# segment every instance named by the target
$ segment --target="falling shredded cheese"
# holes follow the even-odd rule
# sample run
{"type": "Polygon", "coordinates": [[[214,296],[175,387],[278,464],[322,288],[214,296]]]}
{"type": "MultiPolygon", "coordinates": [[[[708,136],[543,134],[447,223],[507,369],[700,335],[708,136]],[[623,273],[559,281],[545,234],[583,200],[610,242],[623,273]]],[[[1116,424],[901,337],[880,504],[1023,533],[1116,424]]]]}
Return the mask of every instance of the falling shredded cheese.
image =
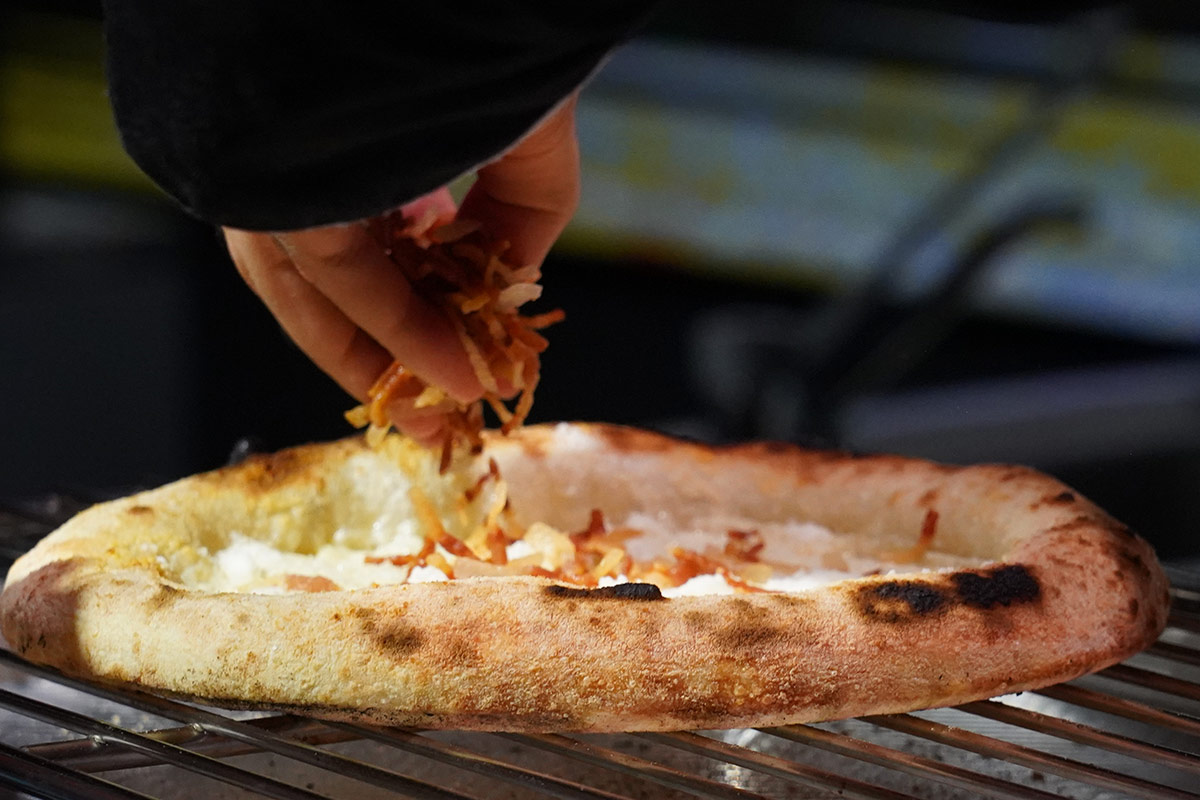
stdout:
{"type": "MultiPolygon", "coordinates": [[[[521,425],[531,410],[540,371],[540,356],[548,342],[537,331],[564,318],[560,310],[533,316],[522,316],[518,307],[541,296],[540,273],[536,265],[516,268],[502,260],[509,243],[488,239],[475,221],[457,219],[445,223],[430,215],[413,221],[396,214],[383,217],[374,228],[390,258],[395,262],[418,294],[441,309],[453,326],[488,402],[499,418],[503,434],[521,425]],[[520,395],[511,411],[504,403],[505,384],[520,395]]],[[[391,413],[397,403],[440,412],[441,471],[447,470],[456,451],[479,452],[483,422],[482,403],[459,403],[438,387],[426,383],[398,362],[393,362],[369,390],[367,403],[346,412],[346,419],[357,427],[366,427],[368,444],[378,447],[392,424],[391,413]]]]}

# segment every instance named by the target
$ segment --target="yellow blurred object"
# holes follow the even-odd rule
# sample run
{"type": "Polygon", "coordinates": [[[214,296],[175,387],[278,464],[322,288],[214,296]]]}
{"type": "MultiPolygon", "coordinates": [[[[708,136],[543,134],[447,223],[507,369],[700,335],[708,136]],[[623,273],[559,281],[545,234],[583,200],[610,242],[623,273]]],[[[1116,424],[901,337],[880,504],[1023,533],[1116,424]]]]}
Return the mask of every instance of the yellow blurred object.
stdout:
{"type": "Polygon", "coordinates": [[[123,151],[106,94],[101,27],[99,21],[44,14],[24,13],[12,16],[0,57],[0,168],[15,177],[106,186],[131,190],[157,190],[123,151]]]}

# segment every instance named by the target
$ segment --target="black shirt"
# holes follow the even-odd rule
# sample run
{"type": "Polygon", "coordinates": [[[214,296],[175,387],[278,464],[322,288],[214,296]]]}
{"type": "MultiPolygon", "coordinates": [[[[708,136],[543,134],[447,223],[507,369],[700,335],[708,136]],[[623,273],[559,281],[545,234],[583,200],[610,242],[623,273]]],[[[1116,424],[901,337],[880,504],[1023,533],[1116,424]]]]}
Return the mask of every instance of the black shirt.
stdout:
{"type": "Polygon", "coordinates": [[[285,3],[280,0],[104,0],[111,98],[125,147],[142,169],[189,211],[213,223],[255,230],[293,229],[373,216],[435,189],[492,158],[516,141],[588,77],[612,48],[635,29],[649,9],[646,2],[554,3],[547,8],[520,2],[353,3],[330,0],[285,3]]]}

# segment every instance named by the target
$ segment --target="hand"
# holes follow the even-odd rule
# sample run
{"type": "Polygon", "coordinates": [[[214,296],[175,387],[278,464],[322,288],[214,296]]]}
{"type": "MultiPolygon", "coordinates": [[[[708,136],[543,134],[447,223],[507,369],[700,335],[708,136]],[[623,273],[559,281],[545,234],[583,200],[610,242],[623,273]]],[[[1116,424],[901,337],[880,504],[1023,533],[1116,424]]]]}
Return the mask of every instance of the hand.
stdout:
{"type": "MultiPolygon", "coordinates": [[[[240,274],[300,348],[323,370],[359,401],[364,401],[370,386],[391,361],[398,360],[424,381],[439,386],[463,404],[477,399],[484,393],[450,322],[436,308],[417,295],[368,231],[367,220],[354,223],[272,234],[224,228],[227,247],[240,274]]],[[[506,260],[519,265],[540,263],[575,211],[579,189],[578,150],[574,126],[575,99],[571,97],[509,151],[480,171],[457,214],[480,222],[492,238],[511,242],[506,260]]],[[[407,406],[391,409],[393,421],[409,435],[428,441],[441,426],[437,418],[407,406]]],[[[450,218],[455,215],[454,203],[444,188],[403,207],[406,214],[419,215],[431,209],[450,218]]]]}

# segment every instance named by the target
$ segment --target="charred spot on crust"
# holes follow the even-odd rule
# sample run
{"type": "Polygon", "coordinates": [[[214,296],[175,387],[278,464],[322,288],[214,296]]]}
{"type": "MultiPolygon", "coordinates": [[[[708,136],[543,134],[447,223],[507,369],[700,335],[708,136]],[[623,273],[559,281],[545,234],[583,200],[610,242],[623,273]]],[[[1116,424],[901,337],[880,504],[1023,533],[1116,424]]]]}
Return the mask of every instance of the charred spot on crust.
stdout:
{"type": "MultiPolygon", "coordinates": [[[[697,727],[697,723],[720,719],[729,715],[732,704],[730,700],[715,698],[708,695],[694,698],[686,697],[669,709],[669,713],[681,719],[687,720],[690,727],[697,727]]],[[[700,725],[698,727],[719,727],[714,724],[708,726],[700,725]]]]}
{"type": "Polygon", "coordinates": [[[474,663],[480,660],[480,654],[478,646],[472,641],[460,636],[447,638],[446,647],[446,653],[449,661],[456,664],[474,663]]]}
{"type": "Polygon", "coordinates": [[[756,619],[759,613],[757,607],[747,599],[735,596],[729,599],[729,603],[733,608],[739,618],[752,621],[756,619]]]}
{"type": "Polygon", "coordinates": [[[558,598],[617,599],[627,600],[646,601],[664,600],[664,598],[657,585],[649,583],[625,583],[592,589],[580,587],[566,586],[556,584],[545,587],[544,591],[547,596],[558,598]]]}
{"type": "Polygon", "coordinates": [[[888,581],[863,587],[856,592],[855,598],[860,612],[870,619],[894,623],[931,615],[943,609],[947,602],[946,594],[935,586],[918,581],[888,581]]]}
{"type": "Polygon", "coordinates": [[[935,611],[943,605],[945,598],[941,591],[930,585],[918,582],[907,582],[891,581],[877,586],[876,594],[880,599],[899,600],[907,604],[914,613],[921,614],[927,614],[935,611]]]}
{"type": "Polygon", "coordinates": [[[1150,571],[1145,562],[1140,555],[1134,552],[1122,549],[1119,553],[1119,557],[1129,565],[1140,577],[1144,579],[1149,576],[1150,571]]]}
{"type": "Polygon", "coordinates": [[[1044,506],[1053,505],[1069,505],[1076,502],[1077,498],[1075,494],[1069,490],[1065,490],[1054,494],[1044,495],[1030,505],[1031,509],[1035,510],[1044,506]]]}
{"type": "Polygon", "coordinates": [[[369,634],[374,633],[376,627],[375,620],[377,615],[374,609],[354,606],[350,610],[350,614],[359,621],[363,631],[369,634]]]}
{"type": "Polygon", "coordinates": [[[381,620],[379,614],[372,609],[355,607],[350,609],[350,614],[357,619],[362,632],[372,640],[381,650],[395,657],[405,657],[421,648],[425,641],[425,635],[418,629],[399,622],[381,620]]]}
{"type": "Polygon", "coordinates": [[[966,605],[984,609],[1036,601],[1041,595],[1040,584],[1026,566],[1014,563],[983,571],[965,571],[952,574],[949,579],[954,583],[958,599],[966,605]]]}
{"type": "Polygon", "coordinates": [[[1097,525],[1098,521],[1094,518],[1086,514],[1080,514],[1070,520],[1056,525],[1049,529],[1049,532],[1060,533],[1075,531],[1081,528],[1086,529],[1094,529],[1097,525]]]}
{"type": "Polygon", "coordinates": [[[406,656],[421,648],[424,643],[425,637],[423,633],[415,628],[406,625],[398,624],[379,632],[375,637],[375,640],[381,648],[392,655],[401,656],[406,656]]]}
{"type": "Polygon", "coordinates": [[[1027,468],[1011,465],[1001,467],[998,475],[996,476],[996,480],[1000,482],[1009,482],[1025,478],[1029,476],[1030,472],[1027,468]]]}
{"type": "Polygon", "coordinates": [[[180,599],[185,593],[185,591],[164,583],[159,585],[158,590],[151,599],[152,608],[159,609],[180,599]]]}
{"type": "Polygon", "coordinates": [[[154,510],[152,507],[144,505],[135,505],[127,508],[127,513],[133,515],[142,515],[153,514],[154,510]]]}
{"type": "Polygon", "coordinates": [[[784,640],[788,638],[788,631],[779,628],[762,626],[746,626],[736,625],[716,632],[715,637],[720,644],[727,648],[744,650],[749,649],[757,649],[784,640]]]}

